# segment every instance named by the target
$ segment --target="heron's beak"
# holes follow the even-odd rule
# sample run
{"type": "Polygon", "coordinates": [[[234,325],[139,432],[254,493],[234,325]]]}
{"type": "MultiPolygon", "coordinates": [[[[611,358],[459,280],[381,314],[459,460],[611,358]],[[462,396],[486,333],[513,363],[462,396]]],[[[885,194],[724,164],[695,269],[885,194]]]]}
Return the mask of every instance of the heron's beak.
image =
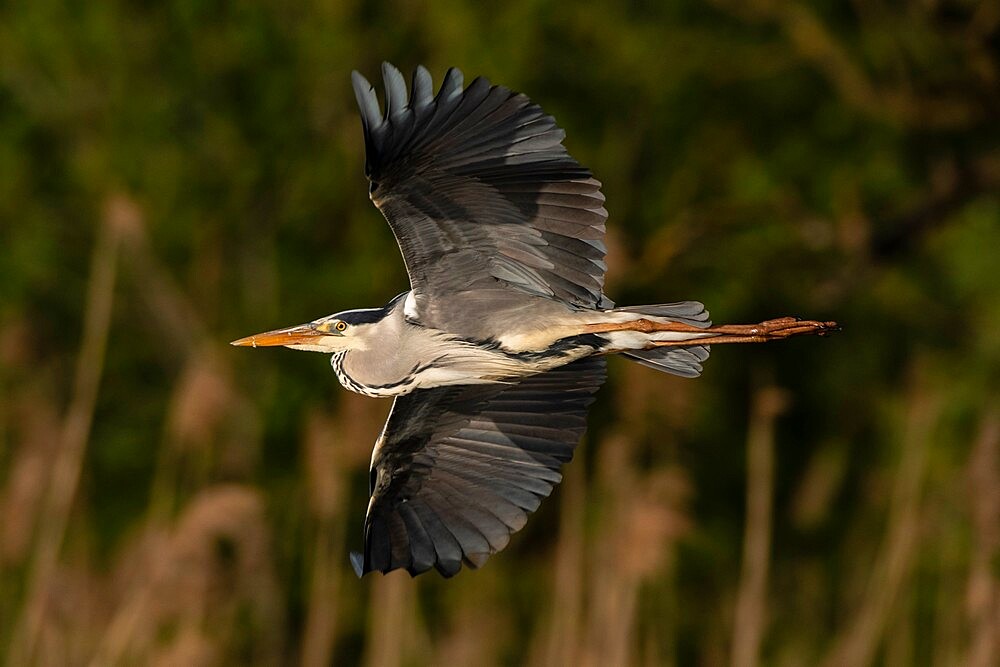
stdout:
{"type": "Polygon", "coordinates": [[[331,335],[329,333],[317,330],[312,323],[275,330],[250,336],[233,341],[229,344],[236,346],[262,347],[267,346],[291,346],[308,344],[318,338],[331,335]]]}

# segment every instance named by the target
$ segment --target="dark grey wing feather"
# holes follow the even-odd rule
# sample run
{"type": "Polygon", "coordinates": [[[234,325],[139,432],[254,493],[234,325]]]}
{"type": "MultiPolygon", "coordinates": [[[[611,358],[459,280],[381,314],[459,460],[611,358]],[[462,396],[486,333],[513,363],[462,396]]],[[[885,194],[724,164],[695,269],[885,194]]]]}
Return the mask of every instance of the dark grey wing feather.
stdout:
{"type": "MultiPolygon", "coordinates": [[[[464,296],[487,290],[514,290],[559,301],[572,308],[608,307],[603,299],[605,210],[599,182],[562,147],[563,132],[552,119],[526,97],[478,77],[464,90],[461,71],[449,70],[437,95],[432,97],[432,78],[422,66],[415,70],[408,99],[402,75],[392,65],[384,64],[385,111],[382,115],[374,89],[358,72],[352,76],[361,115],[366,147],[366,173],[371,181],[371,197],[387,219],[401,249],[421,319],[429,324],[447,315],[464,296]]],[[[464,310],[478,307],[475,298],[464,310]]]]}
{"type": "Polygon", "coordinates": [[[569,461],[585,429],[587,409],[605,378],[604,358],[588,358],[523,380],[513,385],[473,385],[420,390],[397,398],[373,456],[371,497],[365,527],[364,555],[351,556],[359,575],[375,570],[386,572],[403,567],[413,576],[434,567],[447,578],[457,573],[463,562],[477,568],[504,546],[561,479],[560,466],[569,461]]]}

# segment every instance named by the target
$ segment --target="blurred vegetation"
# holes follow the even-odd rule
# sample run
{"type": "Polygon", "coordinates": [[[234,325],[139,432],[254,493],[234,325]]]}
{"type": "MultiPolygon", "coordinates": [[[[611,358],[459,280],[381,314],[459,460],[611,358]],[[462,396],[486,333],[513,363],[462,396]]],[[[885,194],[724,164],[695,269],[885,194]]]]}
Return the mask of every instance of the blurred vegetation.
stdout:
{"type": "Polygon", "coordinates": [[[1000,662],[1000,29],[1000,4],[967,0],[920,2],[525,2],[493,4],[421,1],[90,3],[33,0],[0,6],[0,652],[9,664],[558,664],[991,665],[1000,662]],[[352,576],[346,553],[361,544],[368,456],[389,403],[347,394],[319,355],[228,348],[229,339],[349,308],[382,304],[407,285],[392,235],[367,197],[361,136],[348,76],[354,67],[374,77],[381,59],[407,70],[423,62],[439,80],[451,64],[525,92],[561,121],[570,151],[603,181],[611,216],[608,291],[621,304],[702,299],[718,322],[749,322],[789,314],[841,321],[845,331],[833,339],[715,350],[703,377],[689,382],[616,361],[566,481],[507,549],[481,570],[456,577],[352,576]]]}

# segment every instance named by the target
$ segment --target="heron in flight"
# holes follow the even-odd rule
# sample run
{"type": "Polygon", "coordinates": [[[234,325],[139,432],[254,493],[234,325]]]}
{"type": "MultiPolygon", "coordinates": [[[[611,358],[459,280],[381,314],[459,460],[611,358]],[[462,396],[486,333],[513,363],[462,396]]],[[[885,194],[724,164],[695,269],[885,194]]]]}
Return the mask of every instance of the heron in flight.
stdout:
{"type": "Polygon", "coordinates": [[[372,397],[395,397],[391,412],[372,454],[363,552],[350,554],[357,574],[405,568],[412,576],[433,568],[450,578],[465,564],[476,569],[502,548],[561,479],[560,467],[569,460],[584,432],[588,407],[605,379],[605,358],[615,353],[660,371],[686,377],[699,376],[712,344],[765,342],[800,334],[824,334],[837,328],[835,323],[782,318],[751,325],[712,326],[703,304],[693,301],[619,308],[604,292],[606,217],[601,185],[562,145],[564,134],[552,117],[525,96],[478,77],[465,88],[460,70],[449,69],[436,95],[427,69],[416,67],[409,92],[399,70],[384,63],[385,109],[382,113],[374,88],[357,71],[351,76],[362,120],[371,200],[383,213],[400,247],[411,288],[382,307],[343,311],[303,324],[234,340],[234,346],[278,346],[328,353],[339,382],[348,389],[372,397]]]}

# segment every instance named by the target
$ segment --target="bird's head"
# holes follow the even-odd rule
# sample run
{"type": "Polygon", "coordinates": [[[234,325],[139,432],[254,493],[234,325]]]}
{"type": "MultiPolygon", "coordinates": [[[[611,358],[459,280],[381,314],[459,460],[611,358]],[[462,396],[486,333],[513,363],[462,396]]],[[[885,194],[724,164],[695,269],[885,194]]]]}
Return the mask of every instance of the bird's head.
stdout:
{"type": "Polygon", "coordinates": [[[307,323],[245,337],[230,343],[235,346],[263,347],[268,346],[284,346],[292,349],[330,353],[366,347],[366,334],[371,332],[371,328],[385,317],[385,309],[376,309],[351,310],[324,317],[307,323]]]}

